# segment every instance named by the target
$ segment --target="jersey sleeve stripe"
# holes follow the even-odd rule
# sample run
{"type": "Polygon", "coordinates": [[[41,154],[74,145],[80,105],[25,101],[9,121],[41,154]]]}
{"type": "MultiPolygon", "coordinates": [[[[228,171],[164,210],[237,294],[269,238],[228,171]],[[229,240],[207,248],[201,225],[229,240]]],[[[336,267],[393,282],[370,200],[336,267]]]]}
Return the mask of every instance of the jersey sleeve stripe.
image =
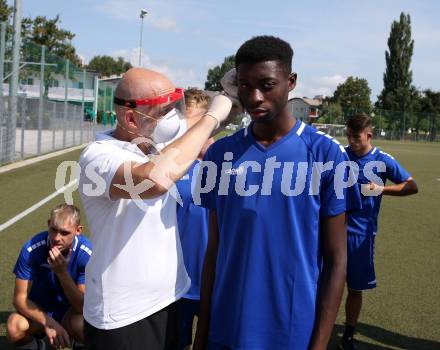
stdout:
{"type": "Polygon", "coordinates": [[[72,251],[75,251],[77,247],[78,243],[78,237],[75,237],[75,241],[74,246],[73,245],[72,251]]]}
{"type": "Polygon", "coordinates": [[[80,246],[80,249],[85,251],[88,255],[91,255],[92,253],[92,251],[87,247],[83,244],[80,246]]]}
{"type": "Polygon", "coordinates": [[[46,240],[42,240],[42,241],[37,242],[33,244],[29,247],[28,246],[27,250],[29,253],[36,249],[37,248],[41,246],[42,246],[46,245],[46,240]]]}
{"type": "Polygon", "coordinates": [[[395,158],[391,155],[385,152],[381,151],[380,152],[380,153],[389,157],[392,159],[393,159],[395,158]]]}
{"type": "Polygon", "coordinates": [[[301,124],[296,132],[299,137],[302,133],[305,127],[305,123],[301,122],[301,124]]]}

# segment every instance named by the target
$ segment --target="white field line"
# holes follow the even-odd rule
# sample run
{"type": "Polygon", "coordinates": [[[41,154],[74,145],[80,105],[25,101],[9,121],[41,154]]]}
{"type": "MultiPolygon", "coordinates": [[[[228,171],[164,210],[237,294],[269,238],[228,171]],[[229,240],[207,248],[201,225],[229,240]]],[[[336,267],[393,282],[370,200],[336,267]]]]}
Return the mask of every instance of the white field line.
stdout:
{"type": "Polygon", "coordinates": [[[20,213],[6,222],[0,225],[0,232],[4,230],[15,223],[21,219],[34,211],[54,198],[76,184],[78,180],[76,179],[75,179],[63,187],[44,198],[37,203],[20,213]]]}
{"type": "Polygon", "coordinates": [[[32,164],[48,159],[67,153],[86,147],[89,144],[84,144],[76,146],[65,149],[60,150],[40,156],[35,157],[5,165],[1,166],[0,167],[0,174],[3,173],[23,167],[32,164]]]}

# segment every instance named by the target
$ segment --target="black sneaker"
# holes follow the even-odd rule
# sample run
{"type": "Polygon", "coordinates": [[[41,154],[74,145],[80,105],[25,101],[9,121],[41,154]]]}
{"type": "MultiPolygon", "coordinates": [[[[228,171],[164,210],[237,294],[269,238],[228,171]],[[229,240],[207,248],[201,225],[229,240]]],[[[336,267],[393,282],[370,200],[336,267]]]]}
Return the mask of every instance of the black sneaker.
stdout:
{"type": "Polygon", "coordinates": [[[356,348],[354,344],[354,339],[353,337],[349,337],[347,338],[343,337],[340,342],[339,345],[339,349],[342,350],[356,350],[356,348]]]}
{"type": "Polygon", "coordinates": [[[37,349],[40,350],[47,350],[46,341],[45,343],[44,339],[36,339],[37,343],[37,349]]]}
{"type": "Polygon", "coordinates": [[[85,350],[87,349],[85,345],[74,340],[72,344],[72,350],[85,350]]]}

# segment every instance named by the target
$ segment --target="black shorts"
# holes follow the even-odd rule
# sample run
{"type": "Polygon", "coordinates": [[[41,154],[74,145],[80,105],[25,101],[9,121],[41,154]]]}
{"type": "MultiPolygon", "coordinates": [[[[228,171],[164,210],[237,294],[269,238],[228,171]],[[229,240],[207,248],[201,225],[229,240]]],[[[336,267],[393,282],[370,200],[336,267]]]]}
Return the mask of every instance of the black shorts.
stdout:
{"type": "Polygon", "coordinates": [[[85,344],[88,350],[141,350],[145,349],[152,350],[171,350],[178,349],[179,345],[179,310],[176,302],[153,314],[132,324],[119,328],[107,330],[98,329],[91,325],[85,321],[84,324],[85,344]]]}

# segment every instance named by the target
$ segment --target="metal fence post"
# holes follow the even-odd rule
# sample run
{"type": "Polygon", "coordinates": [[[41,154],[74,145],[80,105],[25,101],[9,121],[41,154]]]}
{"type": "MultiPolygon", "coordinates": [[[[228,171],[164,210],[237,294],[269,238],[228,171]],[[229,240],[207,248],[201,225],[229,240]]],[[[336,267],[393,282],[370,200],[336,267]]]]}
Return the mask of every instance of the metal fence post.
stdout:
{"type": "Polygon", "coordinates": [[[55,134],[57,122],[56,111],[56,102],[51,102],[53,103],[52,112],[52,146],[52,150],[55,150],[55,134]]]}
{"type": "Polygon", "coordinates": [[[43,114],[44,92],[44,74],[45,54],[45,45],[41,46],[41,53],[40,76],[40,80],[39,99],[38,122],[38,131],[37,150],[37,154],[40,155],[41,153],[42,134],[43,114]]]}
{"type": "Polygon", "coordinates": [[[104,124],[106,119],[104,117],[106,112],[105,108],[106,108],[107,89],[106,83],[105,85],[104,83],[104,88],[103,103],[103,107],[102,114],[101,123],[105,126],[104,124]]]}
{"type": "Polygon", "coordinates": [[[8,140],[7,145],[7,160],[11,161],[15,159],[15,144],[16,136],[17,114],[17,105],[18,101],[17,97],[19,77],[19,65],[21,41],[21,0],[14,0],[14,16],[13,25],[14,29],[12,55],[12,75],[10,80],[9,93],[10,112],[10,116],[7,120],[7,136],[8,140]]]}
{"type": "Polygon", "coordinates": [[[4,67],[5,59],[6,35],[6,30],[7,22],[1,22],[0,27],[0,77],[1,81],[0,88],[0,121],[1,125],[3,125],[4,111],[4,105],[3,100],[4,96],[3,91],[4,67]]]}
{"type": "Polygon", "coordinates": [[[0,26],[0,87],[0,161],[7,159],[6,148],[6,130],[4,129],[5,111],[4,97],[3,88],[4,66],[5,57],[6,37],[6,30],[7,22],[1,22],[0,26]]]}
{"type": "Polygon", "coordinates": [[[81,110],[80,129],[80,144],[81,144],[85,143],[83,141],[84,124],[85,106],[85,96],[86,76],[86,69],[83,69],[83,76],[82,83],[83,81],[82,97],[81,110]]]}
{"type": "Polygon", "coordinates": [[[99,88],[99,79],[97,75],[95,75],[94,82],[94,90],[95,88],[94,94],[93,113],[94,113],[92,117],[93,119],[94,117],[93,123],[97,123],[97,114],[98,106],[99,88]]]}
{"type": "Polygon", "coordinates": [[[69,72],[69,60],[66,60],[65,71],[65,89],[64,108],[63,128],[63,148],[67,147],[66,146],[66,135],[68,108],[68,92],[69,72]]]}
{"type": "Polygon", "coordinates": [[[73,140],[72,142],[74,146],[76,143],[76,120],[77,116],[76,109],[77,111],[77,106],[72,104],[73,105],[70,105],[72,111],[71,116],[71,123],[73,140]]]}
{"type": "MultiPolygon", "coordinates": [[[[24,159],[24,141],[25,137],[26,119],[26,96],[24,96],[22,97],[21,106],[21,118],[22,122],[21,129],[21,159],[24,159]]],[[[18,103],[18,98],[17,101],[18,103]]]]}
{"type": "Polygon", "coordinates": [[[406,126],[406,113],[404,110],[403,115],[403,127],[401,139],[402,137],[404,141],[405,140],[406,126]]]}

